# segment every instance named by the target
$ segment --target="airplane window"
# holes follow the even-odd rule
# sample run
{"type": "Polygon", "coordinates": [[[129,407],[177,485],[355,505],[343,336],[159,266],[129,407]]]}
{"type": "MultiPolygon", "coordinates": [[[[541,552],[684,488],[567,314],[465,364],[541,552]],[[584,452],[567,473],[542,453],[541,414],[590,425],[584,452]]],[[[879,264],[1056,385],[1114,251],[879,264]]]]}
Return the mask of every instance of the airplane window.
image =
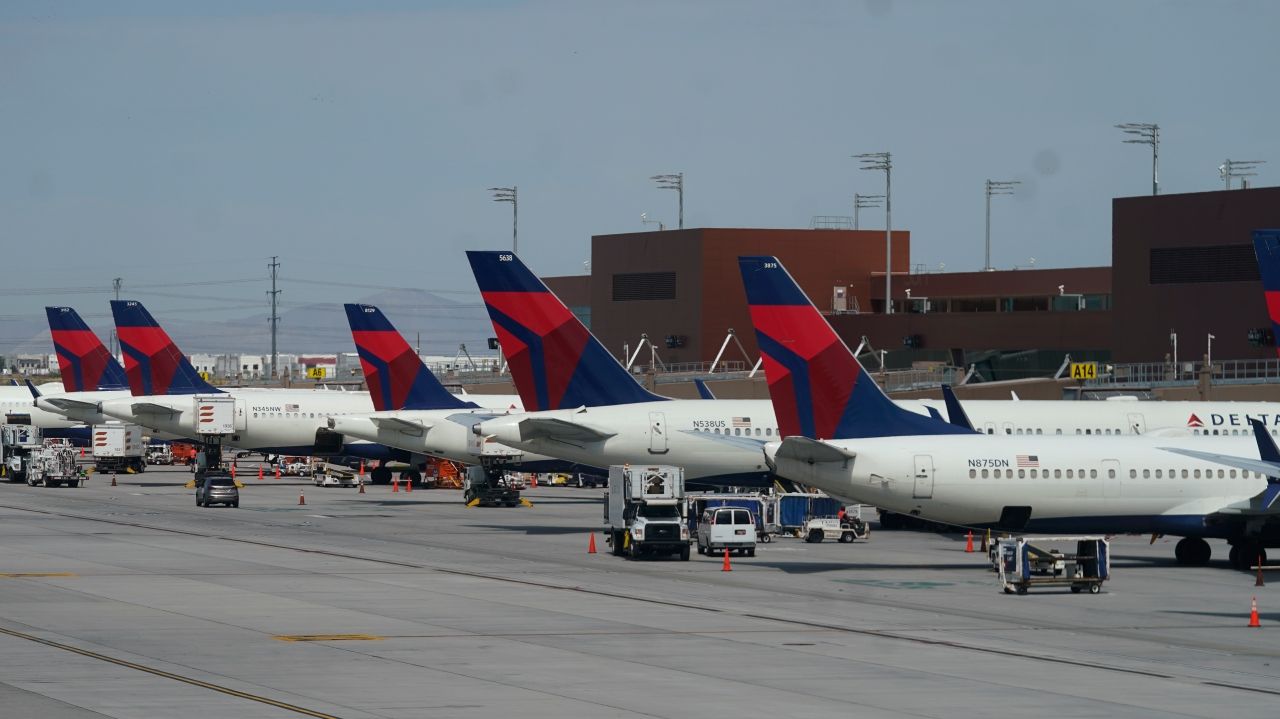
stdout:
{"type": "Polygon", "coordinates": [[[1136,479],[1137,477],[1137,470],[1135,469],[1131,469],[1129,475],[1131,479],[1136,479]]]}
{"type": "Polygon", "coordinates": [[[1089,471],[1089,475],[1091,479],[1096,479],[1097,477],[1097,470],[1095,469],[1090,469],[1089,471]]]}
{"type": "Polygon", "coordinates": [[[758,438],[762,433],[760,428],[756,428],[755,430],[755,434],[758,438]]]}
{"type": "Polygon", "coordinates": [[[741,432],[740,428],[734,428],[734,435],[736,436],[740,436],[741,432]]]}
{"type": "Polygon", "coordinates": [[[1082,430],[1079,428],[1078,427],[1075,431],[1076,434],[1079,435],[1083,434],[1082,430]]]}
{"type": "Polygon", "coordinates": [[[1016,431],[1016,435],[1021,435],[1023,434],[1023,430],[1021,428],[1017,428],[1016,431]]]}
{"type": "Polygon", "coordinates": [[[994,434],[994,429],[992,428],[988,428],[987,432],[989,435],[994,434]]]}
{"type": "Polygon", "coordinates": [[[1074,473],[1072,469],[1067,469],[1066,472],[1066,478],[1070,479],[1074,478],[1074,473]]]}
{"type": "Polygon", "coordinates": [[[1038,435],[1042,435],[1043,433],[1041,428],[1037,428],[1035,431],[1035,434],[1038,435]]]}
{"type": "Polygon", "coordinates": [[[1054,472],[1054,478],[1059,480],[1062,476],[1062,471],[1059,469],[1055,469],[1054,472]]]}
{"type": "Polygon", "coordinates": [[[1006,433],[1007,435],[1011,435],[1014,433],[1013,432],[1012,428],[1006,428],[1006,433]]]}
{"type": "Polygon", "coordinates": [[[1149,469],[1143,469],[1143,478],[1150,478],[1150,474],[1151,474],[1149,469]]]}
{"type": "Polygon", "coordinates": [[[1030,472],[1030,477],[1034,479],[1035,478],[1037,478],[1037,470],[1035,469],[1031,469],[1030,472]]]}
{"type": "Polygon", "coordinates": [[[1063,429],[1059,428],[1056,430],[1056,434],[1058,435],[1062,435],[1062,430],[1063,429]]]}
{"type": "Polygon", "coordinates": [[[969,471],[969,475],[970,479],[974,479],[976,478],[977,470],[971,468],[969,471]]]}
{"type": "Polygon", "coordinates": [[[1025,470],[1019,468],[1018,473],[1018,477],[1020,478],[1024,478],[1025,476],[1025,470]]]}
{"type": "Polygon", "coordinates": [[[252,414],[253,418],[257,418],[259,413],[255,412],[253,413],[252,414]]]}
{"type": "Polygon", "coordinates": [[[988,471],[987,469],[983,469],[981,473],[982,478],[986,479],[987,477],[988,479],[988,471]]]}
{"type": "Polygon", "coordinates": [[[1168,473],[1168,478],[1172,479],[1177,477],[1176,470],[1172,469],[1170,469],[1168,473]]]}
{"type": "Polygon", "coordinates": [[[1112,434],[1109,428],[1104,430],[1103,434],[1108,435],[1112,434]]]}
{"type": "Polygon", "coordinates": [[[1219,431],[1217,429],[1213,430],[1213,432],[1214,437],[1219,435],[1219,431]]]}
{"type": "MultiPolygon", "coordinates": [[[[1187,479],[1189,477],[1189,473],[1187,469],[1182,469],[1181,472],[1181,476],[1183,479],[1187,479]]],[[[1197,470],[1197,474],[1198,476],[1198,472],[1197,470]]]]}
{"type": "Polygon", "coordinates": [[[765,428],[765,435],[768,436],[772,436],[772,428],[765,428]]]}
{"type": "Polygon", "coordinates": [[[1092,430],[1088,429],[1085,429],[1084,434],[1086,435],[1090,435],[1092,434],[1092,430]]]}
{"type": "Polygon", "coordinates": [[[1115,469],[1109,469],[1108,472],[1108,478],[1112,478],[1113,480],[1116,476],[1116,472],[1115,469]]]}
{"type": "Polygon", "coordinates": [[[1220,479],[1224,478],[1225,474],[1224,470],[1222,469],[1218,469],[1217,472],[1217,477],[1220,479]]]}
{"type": "Polygon", "coordinates": [[[1199,479],[1201,478],[1201,470],[1199,469],[1195,469],[1193,473],[1194,478],[1199,479]]]}
{"type": "Polygon", "coordinates": [[[1160,478],[1162,478],[1162,470],[1156,468],[1155,473],[1155,477],[1159,479],[1160,478]]]}
{"type": "Polygon", "coordinates": [[[316,415],[315,414],[313,411],[311,414],[310,412],[310,418],[313,419],[314,419],[316,415]]]}

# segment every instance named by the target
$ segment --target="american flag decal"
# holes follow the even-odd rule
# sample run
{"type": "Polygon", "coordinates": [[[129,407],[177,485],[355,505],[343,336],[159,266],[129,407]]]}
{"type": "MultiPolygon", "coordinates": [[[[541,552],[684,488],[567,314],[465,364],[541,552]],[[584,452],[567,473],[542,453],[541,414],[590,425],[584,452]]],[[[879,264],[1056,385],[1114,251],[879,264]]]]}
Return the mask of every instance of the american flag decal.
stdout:
{"type": "Polygon", "coordinates": [[[731,426],[735,428],[746,428],[751,426],[751,417],[733,417],[731,421],[731,426]]]}
{"type": "Polygon", "coordinates": [[[1016,455],[1016,466],[1019,468],[1038,468],[1039,466],[1038,456],[1034,455],[1016,455]]]}

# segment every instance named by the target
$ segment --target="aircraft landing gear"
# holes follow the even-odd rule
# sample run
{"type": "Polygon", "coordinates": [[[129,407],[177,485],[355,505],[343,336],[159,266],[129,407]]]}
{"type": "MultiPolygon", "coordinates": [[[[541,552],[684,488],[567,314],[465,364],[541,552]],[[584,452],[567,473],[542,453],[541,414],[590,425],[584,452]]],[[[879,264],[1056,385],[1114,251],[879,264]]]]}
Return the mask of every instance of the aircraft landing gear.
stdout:
{"type": "Polygon", "coordinates": [[[1266,550],[1257,542],[1253,540],[1241,540],[1232,544],[1229,556],[1229,562],[1233,568],[1243,571],[1251,569],[1257,562],[1266,563],[1266,550]]]}
{"type": "Polygon", "coordinates": [[[1178,563],[1182,565],[1202,566],[1208,563],[1211,557],[1211,547],[1204,539],[1196,537],[1184,537],[1175,545],[1175,556],[1178,563]]]}

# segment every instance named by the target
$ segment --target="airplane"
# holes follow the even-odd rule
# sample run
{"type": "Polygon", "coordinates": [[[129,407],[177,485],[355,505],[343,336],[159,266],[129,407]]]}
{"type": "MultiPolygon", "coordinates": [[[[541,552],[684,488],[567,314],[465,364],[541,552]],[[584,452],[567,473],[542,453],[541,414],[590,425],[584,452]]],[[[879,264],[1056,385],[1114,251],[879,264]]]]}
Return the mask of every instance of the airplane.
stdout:
{"type": "Polygon", "coordinates": [[[0,387],[0,406],[9,422],[31,424],[39,428],[43,437],[69,439],[75,444],[88,444],[90,431],[88,425],[99,424],[109,421],[97,409],[97,402],[103,399],[129,396],[128,386],[124,371],[74,309],[67,307],[45,307],[62,380],[61,386],[55,383],[45,383],[38,388],[29,381],[25,386],[0,387]],[[55,403],[58,408],[39,402],[35,395],[44,396],[46,403],[55,403]]]}
{"type": "MultiPolygon", "coordinates": [[[[1231,545],[1230,564],[1246,568],[1269,547],[1280,546],[1280,509],[1271,509],[1272,472],[1253,467],[1222,467],[1221,456],[1248,456],[1256,449],[1248,437],[1220,437],[1213,443],[1215,458],[1169,451],[1167,437],[992,436],[906,411],[889,400],[775,257],[740,257],[740,268],[782,438],[765,444],[764,454],[778,475],[821,489],[839,498],[959,526],[1022,533],[1135,533],[1180,536],[1174,553],[1180,564],[1206,564],[1212,556],[1207,538],[1225,538],[1231,545]]],[[[1251,422],[1271,441],[1260,420],[1251,422]]]]}
{"type": "MultiPolygon", "coordinates": [[[[709,484],[744,486],[772,486],[771,470],[761,457],[761,446],[780,437],[772,403],[767,400],[671,400],[644,389],[513,253],[471,251],[467,255],[527,413],[487,419],[475,430],[508,446],[594,466],[659,462],[684,466],[688,480],[709,484]]],[[[977,400],[966,403],[971,419],[982,432],[994,435],[1124,435],[1158,433],[1169,436],[1239,434],[1248,432],[1247,416],[1262,417],[1273,431],[1280,431],[1280,406],[1271,403],[1195,402],[1104,402],[977,400]]],[[[946,410],[945,402],[933,400],[899,401],[900,406],[923,417],[946,410]]]]}
{"type": "Polygon", "coordinates": [[[410,459],[408,453],[364,441],[347,442],[327,427],[328,418],[356,413],[369,414],[374,408],[368,393],[268,388],[241,388],[226,390],[215,387],[204,380],[140,302],[114,299],[111,304],[125,361],[125,371],[133,394],[129,397],[102,400],[99,405],[104,415],[150,427],[154,430],[198,440],[193,397],[225,395],[235,398],[234,433],[224,438],[225,444],[243,449],[270,453],[317,456],[345,455],[367,459],[410,459]]]}
{"type": "MultiPolygon", "coordinates": [[[[485,458],[502,461],[503,466],[516,471],[535,472],[570,472],[584,468],[553,458],[514,450],[491,441],[485,442],[471,431],[473,425],[485,419],[524,410],[520,397],[513,395],[468,395],[466,399],[449,393],[424,364],[400,333],[377,307],[364,304],[346,304],[345,309],[375,409],[373,413],[329,417],[328,427],[338,433],[423,455],[430,455],[468,464],[482,463],[485,458]]],[[[592,467],[590,473],[602,473],[592,467]]]]}

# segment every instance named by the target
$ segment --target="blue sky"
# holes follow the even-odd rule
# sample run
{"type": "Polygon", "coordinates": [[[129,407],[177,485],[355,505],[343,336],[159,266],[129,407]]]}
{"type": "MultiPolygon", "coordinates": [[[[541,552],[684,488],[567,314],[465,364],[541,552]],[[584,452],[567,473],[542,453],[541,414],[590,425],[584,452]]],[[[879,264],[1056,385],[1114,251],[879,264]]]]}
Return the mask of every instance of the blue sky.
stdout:
{"type": "MultiPolygon", "coordinates": [[[[204,309],[221,316],[261,312],[266,281],[167,289],[154,285],[264,278],[269,255],[281,255],[285,305],[352,300],[385,286],[426,288],[473,303],[474,289],[461,250],[508,247],[511,208],[490,202],[488,186],[519,185],[522,257],[540,274],[581,273],[592,234],[641,230],[640,213],[675,224],[675,193],[655,189],[650,174],[686,172],[686,226],[807,227],[813,215],[850,215],[851,195],[881,191],[882,175],[857,171],[854,152],[894,152],[894,225],[913,233],[913,262],[955,271],[981,268],[985,178],[1021,180],[1017,195],[997,200],[992,255],[997,267],[1109,264],[1111,197],[1149,193],[1149,149],[1123,144],[1116,122],[1150,121],[1162,124],[1162,192],[1219,189],[1217,167],[1224,158],[1270,160],[1255,181],[1270,186],[1280,168],[1274,71],[1280,64],[1280,4],[1264,2],[870,2],[218,2],[8,2],[0,6],[0,112],[5,124],[0,200],[6,255],[33,261],[6,273],[0,318],[39,317],[44,304],[73,304],[88,316],[106,316],[104,288],[117,276],[158,315],[204,309]]],[[[864,213],[864,226],[882,227],[883,215],[864,213]]]]}

